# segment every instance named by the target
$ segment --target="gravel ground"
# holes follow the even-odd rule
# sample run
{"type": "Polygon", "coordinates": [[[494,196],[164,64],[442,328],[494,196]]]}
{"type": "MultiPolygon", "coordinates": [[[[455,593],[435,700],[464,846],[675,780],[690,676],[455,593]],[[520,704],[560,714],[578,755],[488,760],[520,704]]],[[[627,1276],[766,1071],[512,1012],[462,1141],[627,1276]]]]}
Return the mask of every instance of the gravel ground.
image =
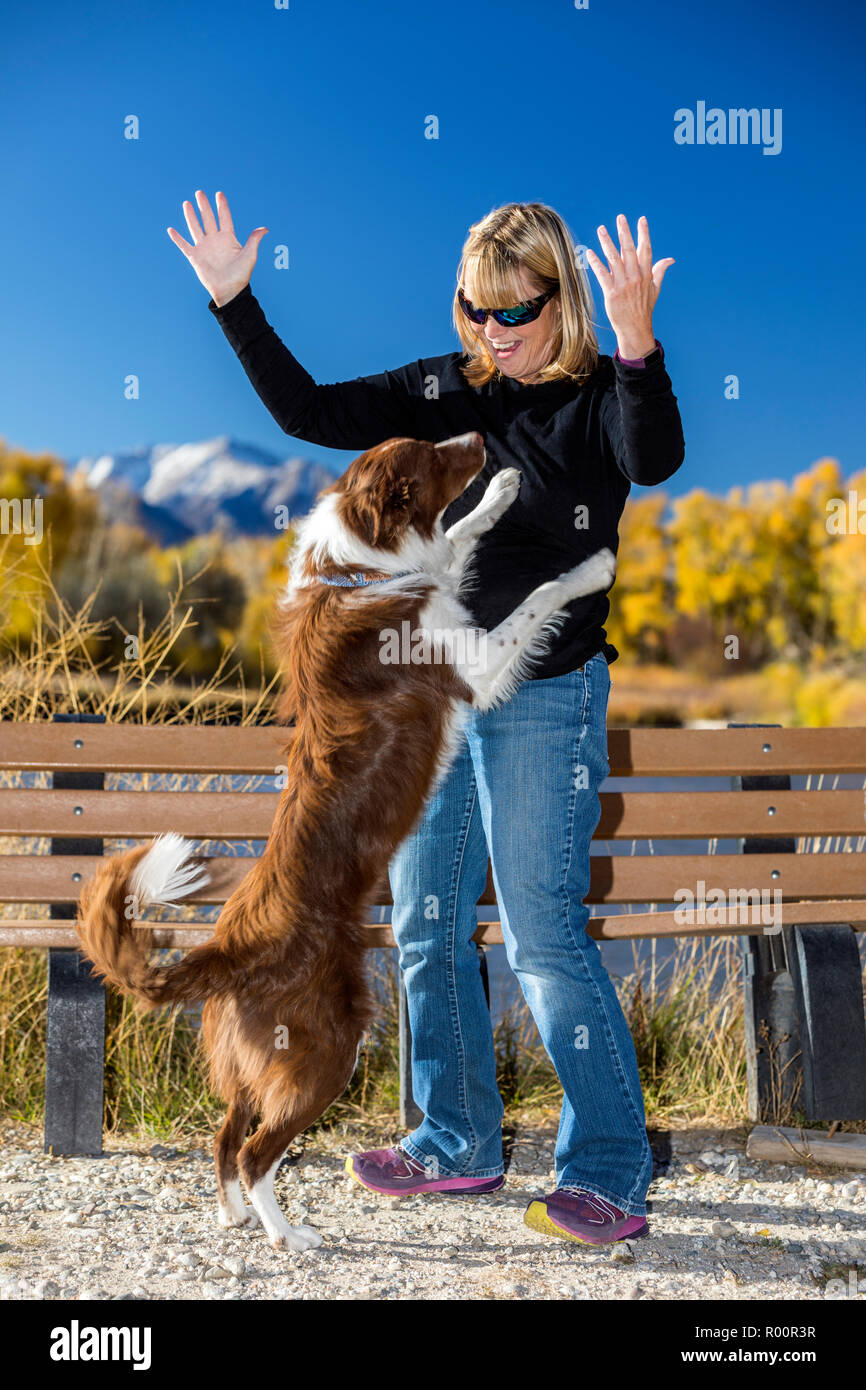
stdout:
{"type": "Polygon", "coordinates": [[[290,1221],[311,1223],[326,1236],[323,1247],[301,1254],[273,1252],[261,1231],[222,1232],[216,1225],[213,1168],[206,1151],[114,1146],[102,1159],[56,1159],[42,1155],[38,1132],[8,1125],[0,1137],[0,1299],[272,1300],[277,1299],[582,1299],[815,1300],[857,1297],[866,1303],[866,1174],[748,1162],[744,1153],[745,1132],[688,1130],[655,1137],[656,1172],[650,1192],[650,1237],[598,1250],[533,1234],[521,1221],[528,1200],[551,1188],[554,1129],[520,1129],[515,1137],[506,1185],[499,1193],[475,1199],[447,1197],[380,1198],[364,1190],[344,1173],[345,1141],[326,1136],[309,1141],[300,1159],[286,1161],[277,1178],[277,1194],[290,1221]]]}

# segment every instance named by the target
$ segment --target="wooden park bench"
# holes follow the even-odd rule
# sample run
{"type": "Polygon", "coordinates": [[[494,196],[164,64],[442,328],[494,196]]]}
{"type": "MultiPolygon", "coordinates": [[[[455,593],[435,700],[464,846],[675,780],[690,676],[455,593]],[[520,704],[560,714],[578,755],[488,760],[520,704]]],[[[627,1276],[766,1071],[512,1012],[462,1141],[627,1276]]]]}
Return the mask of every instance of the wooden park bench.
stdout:
{"type": "MultiPolygon", "coordinates": [[[[721,889],[731,900],[714,921],[684,920],[682,907],[592,916],[589,930],[598,939],[734,934],[742,938],[750,1118],[764,1120],[779,1097],[779,1071],[785,1094],[800,1084],[799,1104],[809,1121],[866,1119],[866,1032],[856,931],[866,929],[866,860],[856,849],[866,833],[864,788],[842,789],[831,784],[841,774],[866,774],[866,728],[785,728],[767,725],[731,725],[723,729],[611,728],[609,750],[612,778],[709,777],[724,779],[716,790],[604,790],[596,840],[650,842],[651,854],[594,854],[588,905],[677,904],[679,890],[721,889]],[[781,894],[780,920],[760,930],[730,896],[741,890],[781,894]],[[658,853],[659,841],[735,841],[735,853],[658,853]],[[854,837],[855,852],[814,852],[797,844],[804,837],[854,837]],[[791,776],[819,775],[823,785],[814,790],[791,790],[791,776]]],[[[0,836],[50,840],[50,852],[0,854],[0,903],[17,905],[19,916],[0,918],[0,945],[49,951],[45,1149],[56,1154],[98,1154],[102,1149],[105,993],[76,949],[75,903],[108,839],[146,839],[168,828],[197,841],[266,841],[279,795],[277,776],[289,730],[279,727],[107,725],[89,716],[60,716],[52,723],[0,723],[0,772],[51,774],[50,787],[0,787],[0,836]],[[273,792],[105,788],[105,775],[143,773],[271,777],[273,792]],[[49,916],[27,915],[37,903],[49,916]]],[[[217,856],[211,885],[186,901],[201,906],[223,902],[250,867],[250,858],[217,856]]],[[[157,926],[154,947],[187,947],[209,938],[213,925],[201,919],[157,926]]],[[[476,940],[481,947],[503,940],[489,874],[476,940]]],[[[404,1122],[413,1120],[405,1000],[401,1012],[401,1095],[404,1122]]],[[[371,909],[369,946],[394,946],[391,928],[371,909]]],[[[387,881],[382,884],[376,909],[391,904],[387,881]]]]}

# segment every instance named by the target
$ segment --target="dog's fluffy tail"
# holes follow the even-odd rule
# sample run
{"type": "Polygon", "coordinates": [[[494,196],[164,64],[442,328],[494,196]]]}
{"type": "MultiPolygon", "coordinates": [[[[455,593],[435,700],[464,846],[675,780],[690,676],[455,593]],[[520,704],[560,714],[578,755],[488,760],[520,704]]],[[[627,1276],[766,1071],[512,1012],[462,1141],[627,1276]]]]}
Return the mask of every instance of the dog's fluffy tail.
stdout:
{"type": "Polygon", "coordinates": [[[76,928],[84,954],[94,963],[95,972],[120,990],[135,997],[149,1007],[201,1001],[219,990],[225,966],[215,942],[208,942],[191,950],[181,961],[164,967],[149,964],[145,935],[134,926],[134,921],[148,905],[170,905],[209,882],[209,876],[201,861],[191,857],[191,843],[171,831],[156,838],[148,847],[134,849],[107,860],[82,892],[76,928]]]}

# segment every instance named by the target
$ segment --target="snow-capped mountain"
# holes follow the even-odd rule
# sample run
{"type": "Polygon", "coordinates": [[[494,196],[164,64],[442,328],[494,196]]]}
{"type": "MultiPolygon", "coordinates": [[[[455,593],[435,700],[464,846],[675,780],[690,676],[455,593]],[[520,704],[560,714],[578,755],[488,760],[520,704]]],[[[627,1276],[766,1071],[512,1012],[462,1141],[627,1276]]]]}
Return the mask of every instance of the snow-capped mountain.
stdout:
{"type": "Polygon", "coordinates": [[[335,473],[324,465],[298,457],[284,458],[224,435],[214,439],[178,445],[166,444],[137,448],[121,453],[89,456],[67,462],[68,471],[81,475],[88,485],[101,493],[107,510],[124,509],[124,519],[131,519],[132,509],[139,524],[163,542],[219,528],[227,535],[274,534],[275,507],[285,507],[290,518],[305,516],[320,491],[334,481],[335,473]]]}

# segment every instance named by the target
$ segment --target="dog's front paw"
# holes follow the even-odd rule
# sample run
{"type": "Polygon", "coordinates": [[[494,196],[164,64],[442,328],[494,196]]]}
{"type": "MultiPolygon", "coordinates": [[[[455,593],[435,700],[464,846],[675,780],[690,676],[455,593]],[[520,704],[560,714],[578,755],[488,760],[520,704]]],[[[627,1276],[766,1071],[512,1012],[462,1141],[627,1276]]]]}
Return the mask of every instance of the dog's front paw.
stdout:
{"type": "Polygon", "coordinates": [[[560,576],[559,581],[568,591],[572,598],[601,590],[607,590],[613,583],[616,572],[616,560],[610,549],[603,548],[576,567],[560,576]]]}
{"type": "Polygon", "coordinates": [[[504,507],[510,505],[518,496],[520,486],[521,474],[517,468],[505,468],[495,474],[488,485],[485,494],[484,501],[502,503],[504,507]]]}

